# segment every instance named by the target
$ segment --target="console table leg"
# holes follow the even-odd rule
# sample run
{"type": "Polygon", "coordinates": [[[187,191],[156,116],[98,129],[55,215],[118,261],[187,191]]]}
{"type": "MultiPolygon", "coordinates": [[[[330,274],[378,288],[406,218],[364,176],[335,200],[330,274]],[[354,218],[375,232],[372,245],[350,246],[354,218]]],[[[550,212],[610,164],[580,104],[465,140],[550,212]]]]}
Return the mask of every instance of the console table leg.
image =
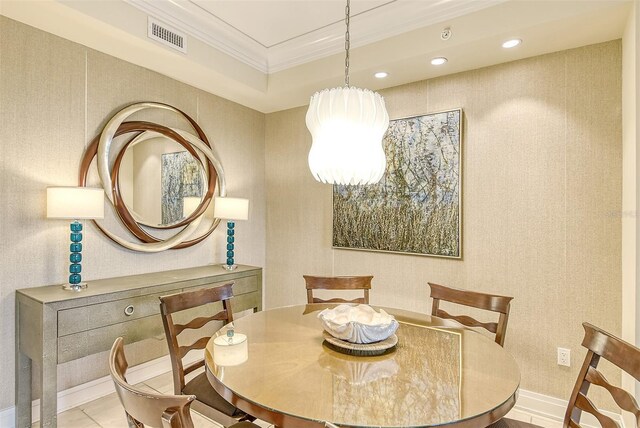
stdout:
{"type": "Polygon", "coordinates": [[[42,311],[43,323],[42,339],[41,382],[40,419],[40,428],[57,428],[57,312],[53,308],[45,306],[42,311]]]}
{"type": "Polygon", "coordinates": [[[32,363],[30,358],[25,355],[17,348],[15,353],[16,377],[16,383],[15,387],[16,397],[15,423],[16,428],[26,428],[31,427],[32,414],[31,413],[32,408],[31,403],[31,381],[32,377],[31,372],[32,363]]]}
{"type": "Polygon", "coordinates": [[[40,403],[40,424],[41,428],[57,428],[57,366],[55,358],[45,357],[43,360],[41,371],[41,383],[42,393],[40,403]]]}

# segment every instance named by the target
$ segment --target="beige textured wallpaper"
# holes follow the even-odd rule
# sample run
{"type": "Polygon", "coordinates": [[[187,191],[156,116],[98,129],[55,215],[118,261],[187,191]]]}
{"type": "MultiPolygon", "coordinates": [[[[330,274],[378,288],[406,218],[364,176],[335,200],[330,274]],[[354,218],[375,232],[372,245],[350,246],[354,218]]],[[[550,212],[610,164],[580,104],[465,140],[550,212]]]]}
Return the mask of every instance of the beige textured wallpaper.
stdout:
{"type": "MultiPolygon", "coordinates": [[[[621,48],[619,40],[383,90],[391,118],[462,107],[464,112],[464,260],[454,260],[331,249],[331,187],[313,181],[306,160],[311,138],[304,124],[305,108],[265,115],[157,74],[0,16],[0,235],[5,244],[0,246],[0,358],[2,362],[0,410],[13,405],[14,289],[63,282],[66,278],[68,226],[65,221],[45,220],[45,186],[75,184],[81,153],[108,116],[126,104],[149,100],[171,103],[196,118],[215,146],[226,172],[229,194],[251,199],[250,220],[238,224],[238,262],[266,266],[266,307],[305,302],[302,274],[374,274],[373,303],[427,312],[429,305],[427,281],[515,296],[506,344],[521,366],[523,388],[567,399],[583,354],[581,321],[589,321],[619,335],[621,304],[621,195],[621,48]],[[572,369],[559,368],[555,363],[556,346],[572,348],[572,369]]],[[[221,229],[202,244],[190,249],[151,255],[138,254],[117,247],[89,226],[85,238],[84,278],[93,279],[222,262],[224,243],[221,229]]],[[[106,355],[98,355],[59,366],[60,390],[106,374],[106,355]]],[[[127,353],[133,365],[164,353],[164,340],[130,346],[127,353]]],[[[616,382],[620,376],[612,371],[609,376],[616,382]]]]}
{"type": "MultiPolygon", "coordinates": [[[[0,409],[14,405],[14,293],[15,289],[65,282],[68,265],[68,222],[45,219],[45,187],[52,185],[75,185],[80,160],[87,142],[97,133],[111,114],[128,104],[140,101],[158,101],[176,106],[197,120],[209,137],[225,169],[229,195],[250,198],[250,220],[238,224],[237,244],[237,262],[265,266],[265,218],[264,149],[265,115],[147,70],[5,18],[0,17],[0,224],[0,233],[3,243],[0,247],[0,329],[1,333],[0,359],[2,363],[0,409]]],[[[88,225],[84,241],[83,279],[93,279],[203,265],[223,261],[224,228],[220,228],[204,242],[192,248],[155,254],[139,254],[120,248],[99,234],[93,226],[88,225]]],[[[107,374],[106,353],[59,365],[59,388],[64,389],[107,374]]],[[[166,353],[165,340],[153,340],[130,346],[127,354],[133,365],[166,353]]]]}
{"type": "MultiPolygon", "coordinates": [[[[311,139],[304,122],[306,107],[266,115],[267,230],[267,308],[305,302],[303,274],[374,274],[371,303],[420,311],[430,311],[427,280],[469,289],[515,296],[506,339],[506,349],[514,355],[521,369],[523,389],[568,399],[585,352],[580,346],[583,335],[581,322],[588,321],[619,335],[621,326],[621,110],[621,41],[614,41],[401,86],[383,91],[391,118],[463,107],[464,115],[463,260],[459,260],[331,249],[331,187],[315,182],[306,165],[311,139]],[[556,366],[556,347],[572,349],[572,368],[556,366]]],[[[611,370],[609,377],[619,383],[619,373],[611,370]]]]}

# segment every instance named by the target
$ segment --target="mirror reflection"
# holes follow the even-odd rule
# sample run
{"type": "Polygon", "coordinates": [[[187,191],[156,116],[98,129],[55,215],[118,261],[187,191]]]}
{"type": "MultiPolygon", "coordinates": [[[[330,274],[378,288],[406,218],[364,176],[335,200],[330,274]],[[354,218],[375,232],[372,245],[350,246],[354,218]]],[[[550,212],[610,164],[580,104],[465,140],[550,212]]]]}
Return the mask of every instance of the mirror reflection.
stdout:
{"type": "Polygon", "coordinates": [[[144,140],[128,146],[122,160],[119,172],[120,189],[123,201],[136,220],[142,224],[149,226],[165,226],[177,223],[190,216],[197,208],[206,192],[206,177],[202,164],[179,144],[164,137],[157,137],[144,140]]]}

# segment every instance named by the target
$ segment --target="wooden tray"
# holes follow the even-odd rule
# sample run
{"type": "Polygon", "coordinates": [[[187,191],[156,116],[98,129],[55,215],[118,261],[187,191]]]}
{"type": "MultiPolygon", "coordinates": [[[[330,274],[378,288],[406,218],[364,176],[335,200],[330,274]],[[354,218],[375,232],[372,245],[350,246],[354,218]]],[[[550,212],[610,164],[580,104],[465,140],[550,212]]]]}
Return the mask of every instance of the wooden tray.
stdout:
{"type": "Polygon", "coordinates": [[[323,334],[325,340],[324,345],[333,350],[340,353],[357,356],[374,356],[383,355],[394,351],[398,342],[398,337],[394,334],[382,341],[366,344],[358,344],[345,341],[331,336],[328,332],[324,331],[323,334]]]}

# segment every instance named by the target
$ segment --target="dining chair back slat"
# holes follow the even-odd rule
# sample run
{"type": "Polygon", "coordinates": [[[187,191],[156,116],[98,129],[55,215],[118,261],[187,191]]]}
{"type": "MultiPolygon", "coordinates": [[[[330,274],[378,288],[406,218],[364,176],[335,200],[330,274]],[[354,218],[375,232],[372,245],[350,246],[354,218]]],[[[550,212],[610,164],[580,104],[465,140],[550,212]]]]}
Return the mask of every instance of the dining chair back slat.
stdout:
{"type": "Polygon", "coordinates": [[[574,402],[575,409],[589,413],[595,417],[603,428],[621,428],[612,418],[601,413],[592,402],[591,400],[581,393],[578,393],[575,403],[574,402]]]}
{"type": "Polygon", "coordinates": [[[190,373],[196,370],[205,366],[205,364],[204,360],[198,360],[188,365],[183,367],[184,374],[185,376],[190,373]]]}
{"type": "Polygon", "coordinates": [[[430,295],[433,300],[432,307],[432,316],[454,320],[468,327],[480,327],[485,329],[491,333],[495,333],[495,340],[499,345],[504,346],[506,331],[510,309],[510,303],[513,297],[490,294],[458,289],[445,286],[433,283],[428,283],[431,291],[430,295]],[[445,301],[456,304],[488,311],[499,313],[498,322],[484,323],[466,315],[452,315],[440,308],[440,301],[445,301]]]}
{"type": "Polygon", "coordinates": [[[204,349],[206,348],[206,346],[210,339],[210,337],[202,337],[197,340],[190,345],[186,346],[180,346],[179,349],[179,354],[181,359],[185,357],[187,353],[193,350],[204,349]]]}
{"type": "Polygon", "coordinates": [[[369,304],[369,291],[371,288],[371,281],[374,276],[344,276],[328,277],[303,275],[306,285],[308,304],[317,303],[352,303],[369,304]],[[324,300],[313,296],[313,291],[318,289],[331,290],[363,290],[363,297],[350,300],[339,298],[335,298],[324,300]]]}
{"type": "Polygon", "coordinates": [[[451,315],[443,309],[438,309],[436,317],[437,316],[441,318],[451,319],[460,323],[468,327],[480,327],[485,329],[492,333],[496,334],[498,327],[498,323],[496,322],[483,323],[469,316],[463,315],[451,315]]]}
{"type": "Polygon", "coordinates": [[[638,419],[640,418],[640,410],[634,397],[626,391],[609,383],[602,373],[590,366],[585,379],[592,384],[605,388],[611,395],[613,399],[621,409],[631,413],[638,419]]]}
{"type": "Polygon", "coordinates": [[[585,334],[582,344],[588,350],[569,401],[563,425],[564,428],[581,428],[580,419],[583,411],[593,415],[604,428],[620,428],[619,424],[614,420],[600,411],[596,407],[587,396],[591,385],[596,385],[609,392],[616,404],[622,409],[633,414],[636,421],[636,426],[640,428],[640,408],[634,397],[628,392],[609,383],[597,368],[601,358],[605,359],[640,381],[640,349],[622,340],[599,328],[588,323],[583,323],[585,334]]]}
{"type": "Polygon", "coordinates": [[[181,324],[175,324],[175,330],[178,335],[183,331],[189,329],[199,329],[203,327],[210,322],[216,320],[225,321],[228,319],[228,315],[226,309],[214,315],[209,317],[199,317],[192,320],[188,323],[183,325],[181,324]]]}

